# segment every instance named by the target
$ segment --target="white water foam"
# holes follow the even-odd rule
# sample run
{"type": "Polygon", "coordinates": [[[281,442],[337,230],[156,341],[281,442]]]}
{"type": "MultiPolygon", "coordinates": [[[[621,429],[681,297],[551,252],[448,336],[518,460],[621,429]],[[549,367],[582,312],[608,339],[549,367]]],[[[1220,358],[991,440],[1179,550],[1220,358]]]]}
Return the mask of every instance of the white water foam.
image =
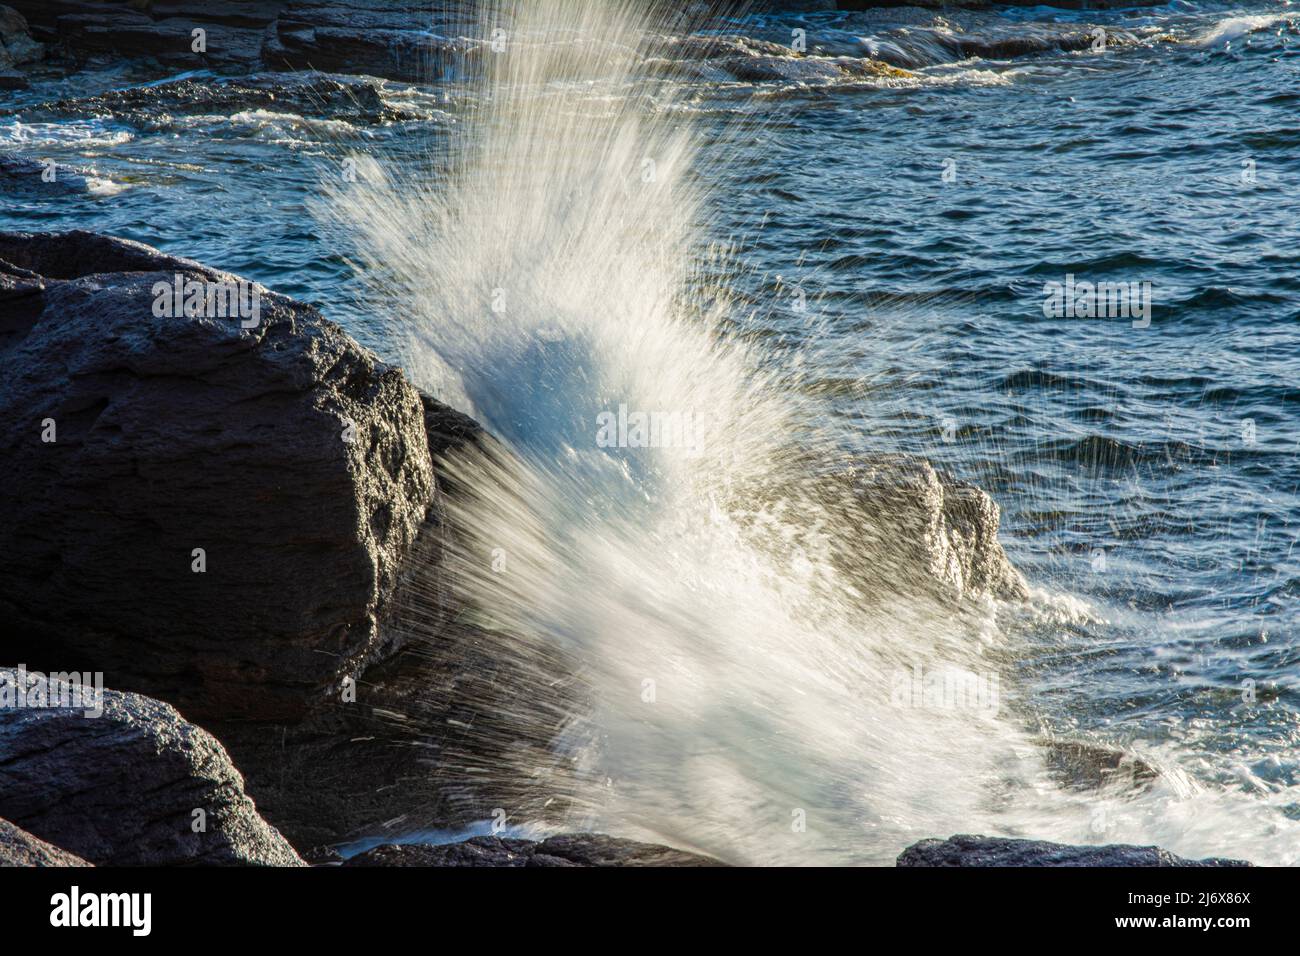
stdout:
{"type": "MultiPolygon", "coordinates": [[[[443,463],[444,473],[470,490],[450,502],[449,523],[462,531],[447,557],[459,599],[476,609],[484,654],[527,660],[545,647],[576,661],[591,700],[555,733],[556,767],[536,768],[537,787],[566,788],[567,815],[552,825],[658,840],[750,863],[859,862],[885,864],[914,840],[960,832],[1001,833],[1075,842],[1160,842],[1177,852],[1289,857],[1269,850],[1275,817],[1223,794],[1206,798],[1175,773],[1141,796],[1066,793],[1052,782],[1023,716],[1032,711],[1007,667],[1014,650],[990,605],[960,616],[940,609],[884,542],[870,543],[871,503],[837,499],[825,477],[846,465],[813,400],[799,389],[798,365],[779,366],[732,330],[747,323],[730,289],[728,256],[705,246],[716,170],[699,167],[699,133],[663,87],[638,80],[650,15],[628,0],[533,0],[517,10],[486,9],[484,31],[507,29],[503,52],[484,57],[478,96],[450,139],[432,144],[430,170],[410,170],[380,158],[361,163],[356,183],[326,179],[320,218],[357,265],[368,311],[394,317],[394,344],[423,386],[476,415],[504,444],[495,457],[461,452],[443,463]],[[598,438],[598,415],[621,407],[694,416],[698,430],[692,447],[604,448],[598,438]],[[917,668],[1002,677],[998,707],[930,706],[897,694],[897,676],[917,668]]],[[[488,768],[478,782],[487,818],[499,784],[488,768]]]]}
{"type": "Polygon", "coordinates": [[[1229,17],[1215,24],[1189,41],[1190,46],[1205,49],[1215,47],[1279,24],[1290,24],[1295,18],[1296,14],[1283,14],[1279,15],[1250,15],[1229,17]]]}

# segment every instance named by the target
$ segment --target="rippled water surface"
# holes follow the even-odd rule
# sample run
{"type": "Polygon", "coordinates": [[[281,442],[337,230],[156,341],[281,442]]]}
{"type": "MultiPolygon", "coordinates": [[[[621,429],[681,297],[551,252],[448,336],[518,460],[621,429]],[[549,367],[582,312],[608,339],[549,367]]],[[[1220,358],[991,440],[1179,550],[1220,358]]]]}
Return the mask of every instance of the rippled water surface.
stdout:
{"type": "MultiPolygon", "coordinates": [[[[1300,554],[1300,16],[1287,5],[1175,5],[1091,14],[1022,7],[980,16],[980,36],[1026,36],[1043,25],[1100,24],[1118,38],[1107,50],[1048,50],[1007,59],[966,58],[890,26],[880,13],[757,17],[735,25],[747,37],[785,42],[797,27],[834,55],[874,54],[914,72],[846,81],[700,79],[689,107],[718,130],[748,114],[753,131],[720,140],[698,173],[723,180],[714,238],[739,242],[747,267],[744,292],[779,307],[762,310],[774,362],[800,348],[808,389],[820,395],[850,449],[919,452],[991,492],[1003,508],[1003,543],[1042,595],[1040,611],[1015,628],[1010,683],[1029,726],[1133,748],[1226,809],[1206,815],[1205,802],[1123,805],[1108,839],[1159,839],[1181,852],[1247,855],[1262,862],[1300,862],[1300,554]],[[1150,325],[1125,318],[1046,318],[1043,286],[1067,279],[1151,283],[1150,325]],[[1236,799],[1252,806],[1252,823],[1234,831],[1236,799]]],[[[37,103],[163,79],[139,66],[47,77],[11,99],[0,121],[0,149],[90,168],[114,187],[81,194],[19,196],[0,208],[2,228],[86,228],[137,239],[259,280],[272,288],[316,303],[369,345],[388,350],[382,330],[358,301],[349,268],[321,236],[307,209],[344,151],[375,149],[417,165],[428,143],[458,122],[463,94],[454,87],[388,90],[414,118],[381,125],[258,110],[226,115],[158,115],[145,124],[92,115],[32,118],[37,103]]]]}

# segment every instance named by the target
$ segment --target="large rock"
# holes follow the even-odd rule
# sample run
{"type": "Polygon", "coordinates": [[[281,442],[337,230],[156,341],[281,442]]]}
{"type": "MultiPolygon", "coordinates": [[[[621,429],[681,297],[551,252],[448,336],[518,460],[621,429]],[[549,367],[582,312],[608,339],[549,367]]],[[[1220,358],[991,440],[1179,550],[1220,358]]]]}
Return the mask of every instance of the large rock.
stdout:
{"type": "Polygon", "coordinates": [[[27,22],[20,12],[7,5],[0,5],[0,70],[11,70],[14,66],[37,62],[43,58],[45,52],[43,45],[33,39],[30,34],[27,22]]]}
{"type": "Polygon", "coordinates": [[[103,0],[94,3],[83,0],[12,0],[14,6],[24,15],[39,35],[72,55],[107,54],[119,57],[149,57],[174,68],[209,68],[245,70],[257,67],[266,24],[279,12],[280,0],[215,0],[183,4],[160,2],[141,3],[128,0],[103,0]],[[203,30],[201,37],[196,37],[195,30],[203,30]]]}
{"type": "Polygon", "coordinates": [[[61,849],[25,831],[6,820],[0,818],[0,867],[84,867],[93,865],[78,856],[61,849]]]}
{"type": "Polygon", "coordinates": [[[537,768],[560,760],[551,749],[556,733],[578,704],[563,690],[577,668],[549,651],[519,655],[515,639],[456,619],[441,559],[445,530],[434,486],[433,456],[487,440],[476,422],[417,392],[310,308],[264,291],[259,325],[245,330],[237,319],[153,317],[152,284],[180,274],[212,281],[235,278],[137,244],[79,233],[0,236],[0,367],[10,372],[0,394],[0,430],[12,472],[3,525],[9,539],[0,558],[0,607],[17,625],[11,653],[36,668],[75,666],[106,671],[108,684],[143,691],[175,704],[225,742],[265,815],[299,846],[336,842],[361,833],[482,820],[503,802],[521,820],[565,809],[564,791],[537,785],[537,768]],[[194,573],[192,548],[205,548],[206,571],[194,573]],[[44,420],[54,419],[56,442],[41,442],[44,420]]]}
{"type": "Polygon", "coordinates": [[[474,56],[475,45],[461,42],[459,38],[479,31],[475,19],[463,14],[468,4],[422,0],[389,0],[379,3],[351,0],[289,0],[270,29],[262,52],[264,61],[269,68],[309,69],[362,73],[380,77],[417,81],[454,75],[463,56],[474,56]],[[444,36],[431,35],[430,27],[434,24],[444,36]]]}
{"type": "Polygon", "coordinates": [[[457,843],[440,845],[415,844],[379,846],[346,861],[345,866],[524,867],[718,867],[726,865],[716,859],[659,845],[642,843],[601,834],[580,833],[555,836],[539,842],[522,839],[481,836],[457,843]]]}
{"type": "Polygon", "coordinates": [[[45,56],[44,46],[31,38],[26,20],[17,10],[5,5],[0,5],[0,89],[24,89],[30,84],[26,77],[17,67],[37,62],[45,56]]]}
{"type": "Polygon", "coordinates": [[[966,835],[956,835],[946,840],[926,839],[909,847],[896,859],[899,867],[1236,867],[1252,866],[1249,862],[1220,858],[1186,860],[1158,847],[1125,845],[1077,846],[1030,840],[966,835]]]}
{"type": "Polygon", "coordinates": [[[386,366],[314,309],[257,287],[261,315],[253,319],[155,316],[155,283],[234,283],[237,278],[132,242],[75,232],[63,234],[0,234],[0,432],[8,483],[0,526],[0,608],[13,634],[9,654],[37,668],[79,667],[105,671],[108,684],[166,699],[194,719],[295,719],[342,690],[369,664],[397,650],[396,632],[381,628],[382,610],[434,499],[422,401],[396,368],[386,366]]]}
{"type": "MultiPolygon", "coordinates": [[[[93,717],[85,706],[53,706],[52,692],[39,705],[15,706],[11,696],[0,709],[0,815],[36,836],[99,865],[302,865],[299,857],[279,833],[259,817],[223,747],[209,734],[184,720],[171,706],[139,695],[102,690],[102,714],[93,717]]],[[[0,684],[14,689],[21,678],[19,669],[0,669],[0,684]]],[[[50,686],[48,678],[28,686],[50,686]]]]}

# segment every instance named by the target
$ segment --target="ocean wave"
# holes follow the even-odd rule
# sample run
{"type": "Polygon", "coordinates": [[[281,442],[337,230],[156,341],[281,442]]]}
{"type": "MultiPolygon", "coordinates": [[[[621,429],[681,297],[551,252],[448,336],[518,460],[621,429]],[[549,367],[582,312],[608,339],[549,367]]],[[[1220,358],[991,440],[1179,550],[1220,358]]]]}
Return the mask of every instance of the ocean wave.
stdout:
{"type": "MultiPolygon", "coordinates": [[[[1009,79],[985,67],[926,76],[918,72],[933,67],[1012,60],[1054,52],[1085,51],[1103,42],[1107,47],[1140,43],[1139,33],[1127,29],[1105,28],[1084,23],[1013,23],[994,15],[965,11],[940,15],[907,8],[892,8],[876,12],[876,28],[864,34],[842,29],[809,26],[805,49],[795,50],[789,44],[764,37],[739,34],[664,37],[648,65],[654,71],[670,76],[719,83],[788,83],[853,86],[865,79],[913,82],[919,85],[975,84],[990,85],[1008,83],[1009,79]]],[[[770,29],[769,36],[781,36],[779,29],[770,29]]]]}
{"type": "Polygon", "coordinates": [[[1276,15],[1251,15],[1230,17],[1219,22],[1188,41],[1190,46],[1206,49],[1220,45],[1279,24],[1291,25],[1296,19],[1296,14],[1280,14],[1276,15]]]}
{"type": "Polygon", "coordinates": [[[1100,382],[1082,377],[1051,372],[1044,369],[1021,369],[1008,374],[998,381],[996,387],[1001,390],[1042,389],[1046,388],[1063,389],[1078,389],[1089,388],[1102,391],[1103,386],[1100,382]]]}
{"type": "Polygon", "coordinates": [[[134,133],[117,127],[107,120],[95,119],[60,122],[24,122],[20,119],[13,119],[6,122],[0,122],[0,144],[29,149],[53,147],[90,148],[119,146],[131,142],[134,138],[134,133]]]}
{"type": "Polygon", "coordinates": [[[1263,305],[1288,304],[1294,300],[1290,297],[1269,292],[1212,285],[1193,290],[1189,295],[1173,303],[1173,308],[1194,308],[1198,309],[1237,307],[1254,304],[1263,305]]]}
{"type": "Polygon", "coordinates": [[[201,115],[173,118],[172,125],[178,128],[200,128],[225,127],[242,129],[266,136],[273,141],[291,145],[311,144],[323,140],[336,141],[363,134],[363,130],[347,120],[313,118],[261,109],[255,109],[228,115],[201,115]]]}

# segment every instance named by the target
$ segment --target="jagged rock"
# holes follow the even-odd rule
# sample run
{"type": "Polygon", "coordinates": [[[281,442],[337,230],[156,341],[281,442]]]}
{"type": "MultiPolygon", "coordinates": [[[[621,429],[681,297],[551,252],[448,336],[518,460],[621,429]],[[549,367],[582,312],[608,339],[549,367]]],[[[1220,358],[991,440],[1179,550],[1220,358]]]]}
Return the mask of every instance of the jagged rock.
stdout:
{"type": "Polygon", "coordinates": [[[539,842],[522,839],[480,836],[459,843],[440,845],[418,844],[388,844],[380,846],[347,860],[344,866],[524,867],[718,867],[726,865],[715,859],[659,845],[642,843],[599,834],[584,833],[555,836],[539,842]]]}
{"type": "Polygon", "coordinates": [[[1076,846],[1031,840],[964,835],[956,835],[945,840],[927,839],[908,847],[897,859],[898,867],[1082,867],[1097,866],[1120,867],[1237,867],[1252,866],[1249,862],[1219,858],[1186,860],[1156,846],[1139,847],[1130,845],[1076,846]]]}
{"type": "Polygon", "coordinates": [[[156,317],[154,283],[173,283],[176,275],[215,284],[239,279],[138,244],[80,232],[59,234],[0,233],[0,371],[0,442],[7,464],[8,485],[0,528],[0,605],[12,635],[10,654],[42,669],[73,660],[107,673],[109,684],[166,699],[195,719],[298,719],[399,643],[379,626],[383,606],[432,503],[433,481],[420,397],[405,379],[308,306],[257,287],[261,311],[255,325],[237,318],[156,317]]]}
{"type": "MultiPolygon", "coordinates": [[[[865,606],[900,608],[899,600],[909,605],[925,599],[937,612],[964,615],[971,610],[982,614],[988,598],[1017,603],[1029,597],[1028,585],[1008,557],[999,540],[1000,509],[985,491],[935,469],[928,460],[911,455],[880,454],[863,456],[844,469],[823,474],[824,464],[814,456],[800,457],[778,491],[785,507],[810,510],[827,518],[817,533],[825,535],[828,557],[865,606]]],[[[745,488],[740,495],[767,499],[774,492],[764,487],[745,488]]],[[[743,524],[763,545],[764,526],[743,524]]]]}
{"type": "MultiPolygon", "coordinates": [[[[0,815],[31,833],[99,865],[215,864],[220,865],[301,865],[301,860],[281,835],[258,816],[252,801],[244,794],[242,778],[215,737],[183,719],[170,705],[138,695],[104,690],[101,716],[90,716],[82,706],[0,706],[0,815]]],[[[2,669],[0,679],[13,688],[20,679],[16,669],[2,669]]]]}
{"type": "Polygon", "coordinates": [[[61,849],[25,831],[6,820],[0,818],[0,867],[84,867],[93,865],[78,856],[61,849]]]}
{"type": "Polygon", "coordinates": [[[951,596],[989,596],[1010,601],[1025,600],[1029,591],[1023,577],[1010,562],[998,539],[1000,508],[983,489],[939,472],[925,459],[903,455],[884,455],[866,460],[848,478],[867,517],[860,530],[863,547],[859,554],[871,555],[871,574],[906,593],[922,576],[951,596]]]}

